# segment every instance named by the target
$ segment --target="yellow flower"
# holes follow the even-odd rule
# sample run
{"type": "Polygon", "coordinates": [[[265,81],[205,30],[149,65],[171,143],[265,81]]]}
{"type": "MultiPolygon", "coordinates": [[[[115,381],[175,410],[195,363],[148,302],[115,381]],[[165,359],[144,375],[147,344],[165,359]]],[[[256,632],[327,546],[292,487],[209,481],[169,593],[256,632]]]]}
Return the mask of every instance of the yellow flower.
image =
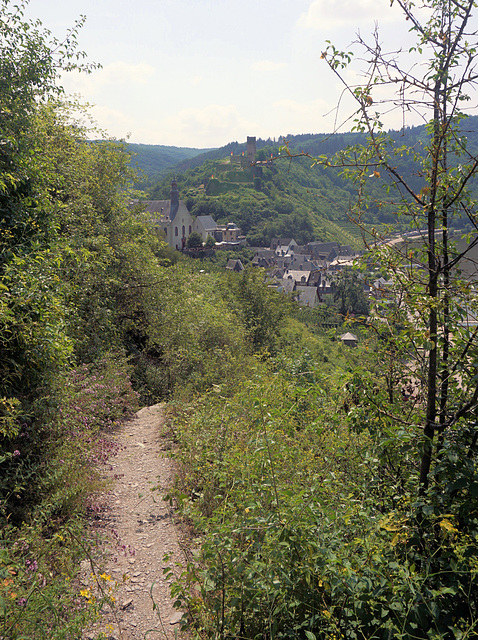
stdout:
{"type": "Polygon", "coordinates": [[[85,589],[81,590],[80,591],[80,595],[83,597],[88,598],[86,599],[90,598],[91,594],[90,592],[90,588],[85,589]]]}
{"type": "Polygon", "coordinates": [[[112,577],[111,576],[106,574],[107,573],[104,573],[100,575],[101,578],[106,581],[112,581],[112,577]]]}
{"type": "Polygon", "coordinates": [[[455,527],[453,525],[447,518],[443,518],[439,523],[441,528],[451,533],[455,533],[459,530],[455,527]]]}

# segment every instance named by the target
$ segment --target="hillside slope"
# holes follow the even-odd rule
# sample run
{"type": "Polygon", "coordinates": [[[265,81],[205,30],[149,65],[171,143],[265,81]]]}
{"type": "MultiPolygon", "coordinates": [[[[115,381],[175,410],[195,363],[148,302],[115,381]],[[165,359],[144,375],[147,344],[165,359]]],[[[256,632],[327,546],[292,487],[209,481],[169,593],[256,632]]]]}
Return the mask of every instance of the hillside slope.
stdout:
{"type": "Polygon", "coordinates": [[[127,143],[126,146],[128,152],[132,154],[132,159],[131,166],[138,169],[145,174],[146,178],[151,178],[157,180],[173,167],[194,157],[211,151],[211,149],[201,149],[193,148],[158,145],[127,143]]]}
{"type": "MultiPolygon", "coordinates": [[[[366,143],[365,135],[357,133],[306,135],[282,137],[281,142],[257,140],[256,167],[247,166],[242,155],[247,145],[235,142],[215,150],[202,153],[181,162],[163,179],[150,183],[149,194],[152,199],[168,198],[171,176],[176,175],[181,195],[194,215],[211,214],[218,223],[234,222],[240,226],[251,245],[267,246],[273,237],[281,236],[294,237],[300,244],[315,239],[334,240],[359,247],[363,245],[360,226],[364,223],[379,229],[391,224],[396,229],[405,229],[409,222],[405,219],[398,222],[392,202],[387,202],[387,182],[384,175],[369,182],[369,202],[361,213],[360,225],[350,211],[357,198],[355,185],[341,176],[340,169],[313,164],[312,158],[323,155],[330,156],[349,146],[366,143]],[[309,154],[291,159],[284,150],[284,139],[291,155],[309,154]]],[[[398,148],[405,145],[419,152],[426,147],[426,129],[422,126],[390,133],[398,148]]],[[[419,191],[423,185],[412,155],[405,154],[397,158],[397,166],[414,190],[419,191]]],[[[463,134],[467,137],[469,153],[476,155],[478,151],[478,117],[473,116],[464,121],[463,134]]]]}

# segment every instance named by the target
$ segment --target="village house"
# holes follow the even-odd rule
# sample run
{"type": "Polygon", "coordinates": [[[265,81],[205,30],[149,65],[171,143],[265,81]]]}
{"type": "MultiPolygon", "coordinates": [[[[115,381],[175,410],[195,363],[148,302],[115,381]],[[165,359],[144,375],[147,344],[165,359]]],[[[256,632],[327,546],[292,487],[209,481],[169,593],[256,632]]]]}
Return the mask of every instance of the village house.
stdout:
{"type": "Polygon", "coordinates": [[[358,343],[358,337],[353,334],[349,332],[348,332],[339,337],[341,338],[340,339],[344,345],[351,347],[357,347],[358,343]]]}
{"type": "Polygon", "coordinates": [[[336,249],[340,246],[338,242],[333,241],[331,242],[311,242],[300,248],[300,253],[310,255],[312,259],[327,260],[331,251],[336,249]]]}
{"type": "Polygon", "coordinates": [[[286,269],[282,277],[283,280],[294,280],[298,284],[305,286],[307,286],[308,282],[308,277],[309,273],[304,271],[298,270],[292,270],[286,269]]]}
{"type": "Polygon", "coordinates": [[[256,252],[252,262],[253,266],[258,266],[268,269],[267,281],[269,287],[273,287],[284,293],[295,294],[296,299],[301,306],[315,307],[333,293],[334,289],[332,278],[333,274],[347,266],[354,266],[357,257],[351,247],[334,242],[316,242],[300,247],[292,238],[276,238],[271,241],[270,249],[261,249],[256,252]]]}
{"type": "Polygon", "coordinates": [[[383,277],[379,277],[378,279],[373,282],[370,288],[370,293],[374,298],[378,300],[392,297],[393,281],[391,280],[387,280],[383,277]]]}
{"type": "Polygon", "coordinates": [[[217,225],[211,215],[205,215],[201,216],[197,216],[193,224],[193,231],[199,234],[204,242],[206,241],[208,236],[211,236],[215,238],[215,234],[217,229],[217,225]]]}
{"type": "Polygon", "coordinates": [[[244,267],[241,260],[239,259],[229,259],[226,266],[226,269],[232,271],[236,272],[240,272],[244,270],[244,267]]]}
{"type": "Polygon", "coordinates": [[[233,245],[237,244],[241,244],[245,239],[241,234],[241,230],[235,223],[231,222],[226,225],[218,225],[214,234],[215,238],[218,243],[223,243],[233,245]]]}
{"type": "Polygon", "coordinates": [[[290,238],[275,238],[271,240],[270,249],[278,256],[285,257],[283,256],[293,255],[294,251],[298,246],[294,239],[290,238]]]}
{"type": "Polygon", "coordinates": [[[316,287],[313,287],[297,285],[295,291],[297,298],[298,304],[301,306],[305,306],[311,308],[316,308],[319,304],[319,300],[316,287]]]}
{"type": "Polygon", "coordinates": [[[276,255],[274,251],[269,249],[261,249],[256,251],[255,255],[252,261],[252,265],[256,267],[266,268],[270,268],[276,264],[276,255]]]}

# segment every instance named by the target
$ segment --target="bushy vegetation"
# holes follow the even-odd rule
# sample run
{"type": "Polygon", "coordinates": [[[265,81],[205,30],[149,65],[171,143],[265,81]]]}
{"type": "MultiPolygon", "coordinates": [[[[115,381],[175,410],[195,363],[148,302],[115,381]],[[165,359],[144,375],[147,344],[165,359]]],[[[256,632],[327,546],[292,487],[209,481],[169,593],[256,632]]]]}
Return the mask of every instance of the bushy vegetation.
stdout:
{"type": "Polygon", "coordinates": [[[447,453],[433,471],[441,479],[426,496],[417,494],[417,461],[421,454],[419,418],[421,409],[392,379],[394,374],[400,377],[400,365],[381,339],[369,335],[355,351],[336,344],[334,352],[324,336],[307,353],[302,339],[313,345],[309,335],[302,335],[300,342],[286,341],[274,365],[258,361],[245,379],[232,390],[227,384],[219,385],[193,403],[170,404],[170,420],[181,445],[178,456],[182,469],[174,498],[195,532],[190,561],[176,577],[172,592],[198,637],[211,638],[460,638],[476,636],[476,500],[474,496],[475,463],[470,460],[459,473],[455,464],[464,457],[458,442],[446,444],[447,453]],[[389,405],[390,383],[395,389],[394,412],[407,418],[407,423],[394,420],[380,409],[389,405]],[[441,483],[448,476],[450,485],[441,483]]]}
{"type": "MultiPolygon", "coordinates": [[[[460,130],[461,114],[443,109],[441,125],[429,127],[426,153],[414,153],[427,187],[398,201],[398,225],[432,226],[424,247],[407,245],[405,256],[383,243],[365,257],[369,267],[394,276],[393,289],[369,308],[358,274],[347,272],[337,280],[336,295],[317,310],[302,309],[264,285],[262,273],[249,267],[237,274],[220,269],[230,254],[216,255],[216,260],[192,261],[169,250],[142,212],[131,206],[134,180],[124,144],[112,141],[94,145],[57,85],[59,71],[82,63],[74,45],[77,26],[63,44],[22,19],[22,9],[2,0],[0,115],[0,234],[0,637],[11,639],[76,638],[102,604],[76,582],[81,559],[88,557],[106,602],[111,601],[107,581],[94,566],[96,543],[87,532],[84,516],[95,507],[95,495],[102,487],[100,468],[116,451],[109,434],[141,404],[168,400],[170,423],[178,444],[179,480],[169,499],[176,502],[192,533],[190,562],[178,570],[172,589],[177,605],[185,610],[189,633],[204,638],[337,640],[341,638],[459,640],[478,636],[477,549],[478,521],[476,330],[467,320],[477,312],[472,282],[456,268],[463,255],[448,237],[448,221],[465,216],[476,231],[474,204],[466,189],[476,169],[460,130]],[[337,338],[349,326],[359,337],[358,349],[346,348],[337,338]],[[447,152],[469,158],[459,169],[448,170],[447,152]]],[[[311,193],[304,157],[286,170],[265,167],[260,183],[238,183],[219,197],[199,192],[200,171],[184,179],[193,213],[215,213],[224,222],[234,209],[252,239],[288,234],[299,240],[341,222],[335,215],[316,217],[318,192],[311,193]]],[[[407,155],[406,147],[396,148],[369,114],[369,91],[354,92],[359,103],[358,132],[369,143],[318,161],[334,188],[337,208],[357,185],[360,212],[369,202],[379,223],[391,210],[390,182],[372,173],[389,172],[401,189],[405,183],[394,160],[407,155]],[[347,172],[347,187],[340,181],[339,170],[347,172]]],[[[444,74],[434,76],[446,105],[450,97],[444,74]]],[[[329,62],[336,71],[349,62],[333,49],[329,62]]],[[[433,46],[448,47],[455,29],[433,46]]],[[[452,56],[470,52],[454,47],[452,56]]]]}
{"type": "MultiPolygon", "coordinates": [[[[124,144],[118,142],[90,143],[91,133],[75,119],[80,106],[67,101],[57,84],[60,69],[74,67],[77,53],[73,45],[57,43],[48,32],[23,20],[22,7],[13,7],[5,0],[1,3],[1,58],[3,82],[0,89],[2,149],[1,157],[0,232],[0,520],[1,534],[0,575],[0,636],[14,640],[81,637],[81,630],[101,605],[77,580],[81,558],[94,558],[99,548],[86,531],[85,517],[95,506],[95,493],[103,488],[100,466],[116,453],[110,433],[141,404],[171,398],[190,398],[223,383],[233,388],[251,373],[258,353],[263,357],[277,346],[277,321],[285,314],[277,299],[250,270],[235,278],[226,272],[210,274],[170,251],[141,211],[131,208],[133,176],[124,144]],[[17,87],[7,82],[18,79],[12,69],[25,71],[17,87]],[[238,293],[257,289],[253,296],[238,293]]],[[[101,584],[101,575],[94,563],[94,580],[101,584]]],[[[68,41],[75,43],[75,28],[68,41]]]]}
{"type": "MultiPolygon", "coordinates": [[[[397,0],[416,35],[416,51],[429,62],[422,79],[400,67],[395,54],[384,53],[377,36],[371,45],[359,36],[359,45],[372,62],[359,87],[347,84],[353,55],[330,46],[322,56],[356,102],[355,129],[366,138],[332,157],[324,155],[315,160],[322,167],[334,166],[356,185],[357,201],[351,212],[369,238],[381,242],[365,258],[391,275],[394,285],[372,307],[361,335],[361,346],[350,354],[348,365],[329,371],[313,357],[280,358],[275,369],[264,363],[232,394],[220,387],[190,407],[171,407],[171,418],[181,444],[182,477],[174,497],[198,534],[190,562],[176,579],[173,591],[199,638],[333,639],[350,638],[453,640],[478,637],[477,544],[478,528],[476,424],[478,400],[477,371],[475,269],[472,275],[457,269],[478,242],[476,202],[469,188],[478,166],[464,134],[468,121],[459,108],[473,89],[469,66],[476,55],[476,34],[469,26],[475,3],[428,3],[424,24],[409,3],[397,0]],[[394,136],[384,130],[381,113],[399,103],[404,110],[416,104],[408,92],[422,95],[424,117],[431,117],[422,147],[398,145],[394,136]],[[388,213],[392,204],[397,223],[423,235],[423,243],[404,252],[386,240],[374,226],[367,226],[370,205],[388,213]],[[453,242],[450,231],[465,219],[472,230],[463,249],[453,242]],[[410,155],[419,167],[419,191],[406,169],[410,155]],[[388,103],[381,93],[391,83],[400,85],[388,103]]],[[[355,303],[345,293],[357,278],[346,273],[335,295],[342,315],[355,303]]]]}

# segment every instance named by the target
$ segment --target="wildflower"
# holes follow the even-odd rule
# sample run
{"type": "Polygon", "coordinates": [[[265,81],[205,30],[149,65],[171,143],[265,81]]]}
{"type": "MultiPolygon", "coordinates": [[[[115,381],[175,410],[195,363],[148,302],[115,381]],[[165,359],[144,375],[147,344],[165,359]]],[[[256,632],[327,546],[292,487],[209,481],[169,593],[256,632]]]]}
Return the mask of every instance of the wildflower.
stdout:
{"type": "Polygon", "coordinates": [[[112,577],[111,576],[106,574],[107,573],[104,573],[100,575],[101,578],[106,581],[112,581],[112,577]]]}
{"type": "Polygon", "coordinates": [[[36,571],[38,567],[36,559],[32,561],[28,560],[26,562],[27,567],[27,571],[31,571],[34,572],[36,571]]]}
{"type": "Polygon", "coordinates": [[[14,450],[13,455],[13,457],[17,457],[20,456],[20,451],[18,450],[14,450]]]}
{"type": "Polygon", "coordinates": [[[17,600],[17,605],[22,607],[26,606],[27,602],[27,599],[23,597],[17,600]]]}

